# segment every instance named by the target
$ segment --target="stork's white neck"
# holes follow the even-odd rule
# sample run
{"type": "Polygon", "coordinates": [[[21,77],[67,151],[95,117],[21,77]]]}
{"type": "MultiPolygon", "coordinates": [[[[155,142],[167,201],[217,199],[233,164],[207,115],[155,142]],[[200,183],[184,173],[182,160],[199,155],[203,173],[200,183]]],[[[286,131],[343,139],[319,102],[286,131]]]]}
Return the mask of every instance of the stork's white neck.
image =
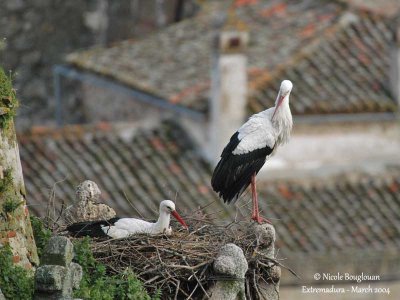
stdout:
{"type": "MultiPolygon", "coordinates": [[[[280,144],[286,143],[289,140],[292,127],[293,123],[291,111],[289,105],[289,95],[287,95],[283,100],[281,105],[276,109],[275,115],[272,121],[273,126],[274,126],[277,131],[278,134],[277,143],[280,144]]],[[[276,108],[275,106],[274,111],[276,108]]]]}
{"type": "Polygon", "coordinates": [[[159,232],[161,232],[169,228],[170,220],[170,213],[169,213],[165,211],[161,210],[159,214],[159,217],[156,223],[154,223],[154,228],[161,231],[159,232]]]}

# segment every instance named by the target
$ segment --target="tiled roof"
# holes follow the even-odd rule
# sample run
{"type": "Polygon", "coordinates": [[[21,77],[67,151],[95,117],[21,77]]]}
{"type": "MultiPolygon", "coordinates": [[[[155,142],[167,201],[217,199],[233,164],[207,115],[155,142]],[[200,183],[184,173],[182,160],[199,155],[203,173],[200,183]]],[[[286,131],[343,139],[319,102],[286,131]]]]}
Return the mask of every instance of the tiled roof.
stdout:
{"type": "MultiPolygon", "coordinates": [[[[183,129],[171,121],[166,121],[153,128],[145,128],[132,131],[122,131],[106,125],[88,128],[76,126],[60,130],[20,135],[20,150],[26,184],[28,203],[33,213],[44,215],[52,187],[55,186],[55,202],[59,208],[61,202],[70,203],[74,198],[75,186],[82,181],[88,179],[95,181],[103,192],[101,200],[115,209],[120,216],[137,216],[141,214],[148,218],[154,217],[160,200],[176,198],[177,208],[183,213],[189,213],[199,207],[213,203],[204,210],[209,213],[216,213],[223,218],[234,219],[236,211],[234,207],[223,204],[210,189],[211,168],[197,153],[195,148],[183,129]],[[131,200],[135,210],[126,200],[131,200]]],[[[400,168],[391,167],[379,175],[349,175],[317,181],[302,180],[259,182],[260,208],[273,222],[277,231],[277,245],[285,253],[294,252],[336,251],[358,247],[378,249],[393,246],[400,247],[400,168]]],[[[237,204],[241,206],[251,204],[250,193],[246,192],[237,204]]],[[[250,215],[248,208],[240,209],[239,216],[248,219],[250,215]]]]}
{"type": "Polygon", "coordinates": [[[393,17],[400,12],[400,2],[397,0],[378,0],[380,1],[372,0],[338,0],[356,8],[359,9],[367,11],[371,11],[378,14],[385,16],[393,17]]]}
{"type": "MultiPolygon", "coordinates": [[[[396,109],[395,102],[390,98],[388,84],[388,65],[389,21],[383,17],[357,9],[350,9],[336,1],[331,2],[314,0],[267,0],[245,1],[241,0],[232,4],[238,18],[245,23],[250,33],[250,44],[247,51],[249,62],[248,69],[252,112],[271,105],[275,99],[279,81],[283,78],[291,79],[295,84],[292,100],[293,113],[298,114],[392,111],[396,109]]],[[[184,106],[202,112],[207,112],[213,39],[215,35],[215,25],[218,11],[227,10],[231,1],[214,1],[203,9],[197,17],[181,22],[143,40],[137,42],[127,41],[106,49],[93,49],[71,54],[66,58],[68,62],[80,68],[100,74],[138,89],[160,97],[174,104],[184,106]]]]}
{"type": "MultiPolygon", "coordinates": [[[[196,209],[200,205],[208,204],[212,200],[216,198],[209,188],[210,167],[204,160],[200,159],[190,140],[178,125],[166,121],[154,129],[139,129],[133,134],[117,130],[109,125],[102,125],[88,129],[78,126],[71,126],[66,129],[20,136],[20,151],[26,186],[29,192],[31,209],[34,213],[44,215],[51,191],[54,186],[58,209],[62,200],[69,205],[75,198],[75,187],[82,181],[87,179],[95,181],[103,192],[101,197],[102,201],[115,209],[118,214],[124,216],[137,215],[136,208],[142,215],[153,216],[153,211],[158,211],[158,203],[164,199],[177,199],[177,207],[183,207],[188,210],[196,209]],[[135,204],[134,209],[126,199],[135,204]]],[[[216,202],[221,210],[225,208],[220,203],[216,202]]],[[[210,210],[216,210],[211,205],[210,210]]]]}
{"type": "Polygon", "coordinates": [[[272,74],[266,73],[253,82],[253,98],[251,103],[252,109],[257,111],[267,106],[273,106],[276,95],[276,91],[282,78],[289,78],[296,83],[292,94],[291,109],[298,114],[350,113],[359,112],[390,112],[397,111],[397,105],[390,93],[390,81],[389,77],[390,65],[390,41],[389,20],[366,12],[356,14],[343,15],[342,21],[330,28],[303,49],[285,65],[275,70],[272,74]]]}
{"type": "Polygon", "coordinates": [[[276,183],[275,187],[266,188],[260,197],[268,201],[269,216],[274,222],[278,239],[277,244],[285,253],[302,251],[307,252],[337,252],[354,248],[381,250],[400,246],[400,168],[396,167],[384,174],[378,175],[343,176],[323,181],[308,183],[276,183]]]}

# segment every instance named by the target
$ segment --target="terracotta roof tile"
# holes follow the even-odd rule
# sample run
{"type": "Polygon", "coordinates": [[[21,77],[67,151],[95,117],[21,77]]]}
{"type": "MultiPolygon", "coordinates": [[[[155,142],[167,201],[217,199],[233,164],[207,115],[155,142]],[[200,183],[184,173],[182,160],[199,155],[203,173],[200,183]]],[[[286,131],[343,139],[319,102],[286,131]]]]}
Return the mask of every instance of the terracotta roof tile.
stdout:
{"type": "Polygon", "coordinates": [[[258,91],[253,94],[251,107],[255,110],[259,110],[265,107],[273,105],[276,90],[280,83],[281,78],[288,78],[296,83],[291,96],[297,101],[292,101],[291,106],[293,112],[299,114],[344,113],[371,112],[390,112],[397,111],[397,105],[390,95],[389,80],[389,45],[390,41],[389,20],[366,13],[362,15],[353,15],[354,19],[346,26],[341,25],[337,27],[334,34],[320,38],[319,42],[305,49],[303,55],[298,59],[294,59],[283,68],[278,70],[279,76],[269,74],[267,79],[258,83],[258,91]]]}

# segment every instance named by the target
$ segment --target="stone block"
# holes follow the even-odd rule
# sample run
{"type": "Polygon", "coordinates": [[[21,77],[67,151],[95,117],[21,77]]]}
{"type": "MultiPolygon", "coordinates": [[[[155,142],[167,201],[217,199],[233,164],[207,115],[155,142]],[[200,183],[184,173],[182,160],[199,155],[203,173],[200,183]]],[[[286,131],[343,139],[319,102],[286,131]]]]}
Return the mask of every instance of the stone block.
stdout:
{"type": "Polygon", "coordinates": [[[228,300],[245,299],[245,293],[244,278],[248,268],[248,264],[241,248],[233,244],[227,244],[221,248],[217,258],[215,259],[213,268],[215,273],[222,275],[223,279],[221,280],[217,280],[216,284],[209,291],[211,300],[216,300],[223,299],[228,300]],[[233,279],[225,278],[227,277],[231,277],[233,279]]]}
{"type": "Polygon", "coordinates": [[[64,221],[68,224],[79,222],[88,221],[107,220],[112,218],[116,216],[115,210],[107,205],[102,203],[98,203],[101,192],[99,188],[95,182],[88,180],[86,180],[79,185],[76,190],[76,195],[77,201],[73,205],[68,207],[65,211],[63,217],[64,217],[64,221]]]}
{"type": "Polygon", "coordinates": [[[45,266],[40,266],[37,270],[35,274],[35,285],[37,290],[44,291],[57,291],[63,289],[64,281],[67,271],[66,267],[55,265],[43,265],[45,266]]]}
{"type": "Polygon", "coordinates": [[[36,270],[35,277],[35,290],[34,300],[73,300],[73,289],[79,288],[79,286],[83,273],[81,266],[78,264],[71,262],[73,255],[73,246],[68,238],[56,236],[51,238],[46,247],[43,256],[42,265],[36,270]]]}
{"type": "Polygon", "coordinates": [[[73,258],[73,245],[67,237],[56,236],[51,238],[45,248],[41,263],[41,265],[55,265],[64,266],[68,267],[71,263],[73,258]]]}
{"type": "Polygon", "coordinates": [[[1,290],[0,288],[0,300],[6,300],[1,290]]]}
{"type": "Polygon", "coordinates": [[[72,288],[77,289],[79,288],[81,279],[82,279],[83,273],[82,267],[79,264],[75,263],[71,263],[70,270],[71,270],[72,288]]]}
{"type": "Polygon", "coordinates": [[[227,244],[221,248],[220,253],[214,262],[214,269],[217,273],[226,275],[231,276],[235,278],[243,278],[248,268],[248,265],[243,253],[242,249],[234,244],[227,244]]]}
{"type": "Polygon", "coordinates": [[[266,255],[272,258],[274,258],[275,252],[275,246],[276,234],[274,226],[270,224],[255,224],[253,228],[249,229],[254,231],[252,232],[254,232],[257,242],[258,247],[259,246],[261,251],[266,255]]]}

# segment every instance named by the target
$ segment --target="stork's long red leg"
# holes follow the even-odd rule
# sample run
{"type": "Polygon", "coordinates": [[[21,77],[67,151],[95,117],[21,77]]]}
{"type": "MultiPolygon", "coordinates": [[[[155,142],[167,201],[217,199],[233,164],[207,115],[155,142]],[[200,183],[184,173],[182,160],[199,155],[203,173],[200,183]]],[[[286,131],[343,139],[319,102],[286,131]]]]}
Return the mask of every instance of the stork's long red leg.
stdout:
{"type": "Polygon", "coordinates": [[[253,207],[252,210],[252,219],[256,221],[257,223],[261,224],[264,222],[271,223],[270,221],[261,217],[260,216],[259,214],[258,197],[256,189],[256,174],[253,174],[251,178],[251,186],[253,207]]]}
{"type": "Polygon", "coordinates": [[[258,221],[259,216],[258,201],[257,193],[256,188],[256,182],[255,173],[251,178],[251,183],[252,201],[252,219],[256,221],[258,221]]]}

